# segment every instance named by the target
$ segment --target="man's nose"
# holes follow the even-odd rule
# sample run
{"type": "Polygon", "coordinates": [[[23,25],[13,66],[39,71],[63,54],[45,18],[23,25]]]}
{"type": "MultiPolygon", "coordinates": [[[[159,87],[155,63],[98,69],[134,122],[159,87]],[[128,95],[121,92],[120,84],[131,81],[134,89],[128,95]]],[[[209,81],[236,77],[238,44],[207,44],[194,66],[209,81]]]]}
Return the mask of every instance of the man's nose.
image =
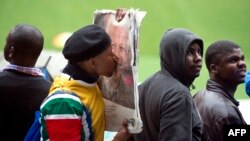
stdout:
{"type": "Polygon", "coordinates": [[[198,61],[202,61],[202,55],[198,52],[196,52],[195,55],[195,60],[198,61]]]}
{"type": "Polygon", "coordinates": [[[239,67],[241,68],[246,67],[246,64],[244,60],[240,60],[238,64],[239,67]]]}

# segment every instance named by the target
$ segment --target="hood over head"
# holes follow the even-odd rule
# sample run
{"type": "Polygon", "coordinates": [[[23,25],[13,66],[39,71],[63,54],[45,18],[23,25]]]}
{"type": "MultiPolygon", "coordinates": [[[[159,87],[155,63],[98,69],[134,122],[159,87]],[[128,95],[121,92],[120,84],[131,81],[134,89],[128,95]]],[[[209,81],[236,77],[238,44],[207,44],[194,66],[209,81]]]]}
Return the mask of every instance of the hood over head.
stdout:
{"type": "Polygon", "coordinates": [[[198,37],[198,36],[186,29],[182,28],[173,28],[175,29],[170,29],[165,32],[160,44],[160,57],[161,69],[163,73],[166,73],[171,75],[181,82],[183,84],[188,87],[191,85],[193,80],[188,80],[186,66],[186,53],[188,48],[193,42],[197,42],[201,48],[202,54],[203,52],[203,43],[202,39],[198,37]]]}

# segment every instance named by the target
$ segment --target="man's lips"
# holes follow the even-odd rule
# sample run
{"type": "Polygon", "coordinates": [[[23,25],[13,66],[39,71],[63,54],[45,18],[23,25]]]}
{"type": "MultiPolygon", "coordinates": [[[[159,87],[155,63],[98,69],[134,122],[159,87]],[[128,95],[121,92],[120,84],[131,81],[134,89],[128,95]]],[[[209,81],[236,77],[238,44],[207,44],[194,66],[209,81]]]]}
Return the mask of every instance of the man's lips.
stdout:
{"type": "Polygon", "coordinates": [[[195,70],[201,70],[202,66],[203,65],[196,65],[192,67],[194,71],[195,70]]]}
{"type": "Polygon", "coordinates": [[[240,69],[239,71],[238,69],[238,74],[242,76],[245,76],[246,72],[246,69],[240,69]]]}

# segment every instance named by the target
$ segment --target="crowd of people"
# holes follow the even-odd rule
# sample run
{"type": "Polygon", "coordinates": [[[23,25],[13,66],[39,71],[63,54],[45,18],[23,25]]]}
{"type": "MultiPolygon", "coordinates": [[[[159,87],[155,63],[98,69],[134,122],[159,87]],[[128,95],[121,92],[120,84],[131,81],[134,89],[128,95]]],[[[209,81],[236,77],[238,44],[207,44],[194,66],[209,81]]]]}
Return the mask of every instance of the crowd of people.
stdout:
{"type": "MultiPolygon", "coordinates": [[[[100,76],[111,77],[114,73],[119,64],[120,57],[112,48],[112,35],[107,32],[101,27],[94,24],[87,25],[76,30],[65,43],[62,53],[68,62],[62,71],[55,77],[53,82],[48,81],[42,76],[44,75],[39,69],[35,67],[36,62],[43,48],[44,41],[42,32],[33,25],[25,24],[19,24],[12,28],[6,38],[6,43],[4,49],[4,59],[10,63],[0,72],[0,79],[1,101],[0,106],[2,114],[0,118],[1,122],[1,134],[3,139],[19,141],[23,140],[27,132],[33,123],[35,112],[40,109],[41,113],[41,140],[66,141],[104,141],[105,124],[104,105],[103,97],[97,82],[100,76]]],[[[121,128],[114,137],[113,141],[155,141],[159,140],[170,141],[223,141],[224,137],[223,129],[225,125],[247,125],[238,107],[239,103],[234,97],[238,85],[245,82],[246,86],[246,93],[250,93],[250,82],[249,76],[246,76],[246,65],[243,52],[238,44],[229,40],[220,40],[216,41],[207,47],[206,52],[204,49],[203,39],[188,29],[182,28],[173,28],[167,30],[162,37],[159,48],[160,66],[160,70],[148,78],[138,86],[139,92],[139,105],[143,126],[142,132],[134,134],[129,133],[127,118],[121,124],[121,128]],[[202,66],[203,58],[203,53],[205,56],[205,62],[209,75],[205,89],[198,92],[193,96],[190,91],[194,80],[199,77],[202,66]]],[[[117,21],[123,18],[125,11],[117,10],[117,21]]]]}

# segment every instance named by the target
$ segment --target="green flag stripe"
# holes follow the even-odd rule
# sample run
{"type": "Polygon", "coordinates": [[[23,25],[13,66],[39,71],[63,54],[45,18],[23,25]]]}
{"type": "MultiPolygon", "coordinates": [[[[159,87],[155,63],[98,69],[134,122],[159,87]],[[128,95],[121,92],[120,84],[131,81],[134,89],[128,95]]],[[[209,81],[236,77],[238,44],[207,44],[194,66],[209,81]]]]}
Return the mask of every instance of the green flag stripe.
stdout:
{"type": "Polygon", "coordinates": [[[40,108],[42,109],[46,103],[54,99],[61,98],[67,98],[72,99],[76,101],[80,104],[82,104],[81,100],[76,96],[72,94],[63,93],[59,94],[61,93],[57,93],[55,94],[51,94],[43,103],[40,108]]]}
{"type": "Polygon", "coordinates": [[[83,111],[83,105],[73,99],[69,98],[56,98],[49,101],[42,107],[45,107],[41,109],[42,113],[46,115],[57,114],[75,114],[79,116],[81,116],[83,111]],[[49,112],[49,113],[47,112],[48,110],[49,112]]]}

